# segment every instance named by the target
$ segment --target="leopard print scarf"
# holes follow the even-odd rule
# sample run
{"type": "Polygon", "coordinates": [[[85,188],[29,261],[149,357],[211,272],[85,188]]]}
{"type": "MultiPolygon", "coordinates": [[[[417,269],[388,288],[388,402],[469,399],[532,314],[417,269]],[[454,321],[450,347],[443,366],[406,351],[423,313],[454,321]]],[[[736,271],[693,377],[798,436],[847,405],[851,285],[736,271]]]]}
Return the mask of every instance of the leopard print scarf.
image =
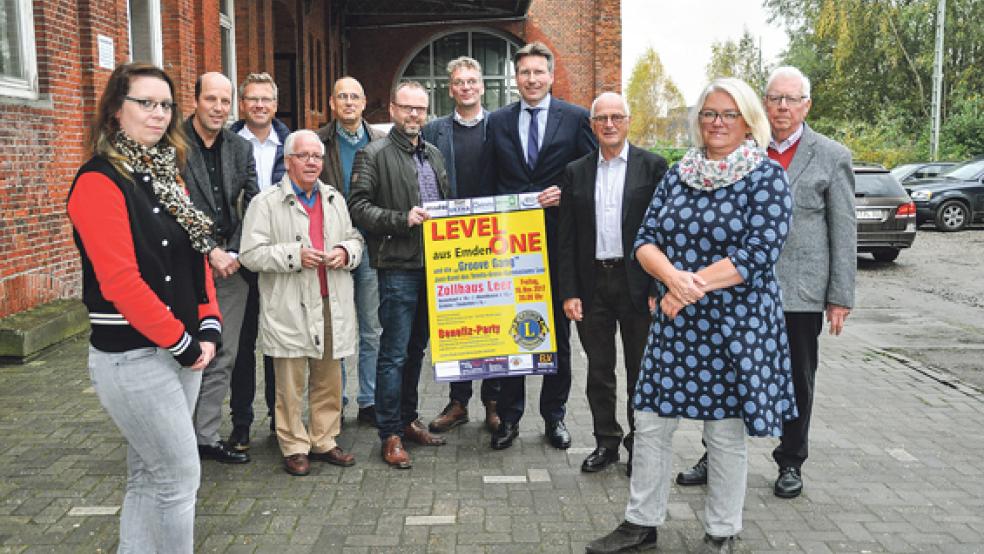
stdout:
{"type": "Polygon", "coordinates": [[[152,188],[159,201],[188,234],[192,245],[195,250],[206,255],[211,248],[212,220],[206,215],[195,207],[187,193],[177,167],[176,154],[173,146],[159,144],[152,147],[143,146],[120,131],[113,140],[113,146],[123,157],[129,169],[135,173],[149,174],[152,178],[152,188]]]}

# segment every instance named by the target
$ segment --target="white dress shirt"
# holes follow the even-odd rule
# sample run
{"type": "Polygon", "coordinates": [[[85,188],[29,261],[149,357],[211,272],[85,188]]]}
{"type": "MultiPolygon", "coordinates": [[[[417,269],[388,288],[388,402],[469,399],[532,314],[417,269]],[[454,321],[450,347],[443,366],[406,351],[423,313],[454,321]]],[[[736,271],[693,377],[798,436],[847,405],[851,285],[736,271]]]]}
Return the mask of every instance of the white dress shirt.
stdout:
{"type": "Polygon", "coordinates": [[[804,125],[801,123],[797,130],[779,144],[774,138],[770,138],[770,142],[769,147],[773,149],[780,154],[781,154],[790,148],[797,142],[798,142],[802,135],[804,130],[804,125]]]}
{"type": "Polygon", "coordinates": [[[479,110],[478,115],[471,119],[464,119],[458,111],[454,109],[453,114],[453,120],[459,124],[465,127],[473,127],[479,124],[483,120],[485,115],[484,110],[479,110]]]}
{"type": "Polygon", "coordinates": [[[276,154],[280,141],[279,137],[276,132],[272,127],[266,139],[262,142],[245,126],[237,133],[252,144],[256,168],[257,184],[260,191],[265,190],[273,185],[272,180],[272,174],[276,158],[276,154]]]}
{"type": "Polygon", "coordinates": [[[520,99],[520,110],[518,122],[518,130],[524,156],[525,157],[528,151],[527,147],[528,143],[530,120],[530,113],[526,110],[533,107],[542,108],[537,112],[538,138],[538,151],[542,148],[547,122],[547,114],[550,105],[551,95],[547,94],[537,105],[530,105],[524,100],[520,99]]]}
{"type": "Polygon", "coordinates": [[[626,141],[618,155],[610,160],[605,160],[599,151],[598,163],[595,187],[596,259],[603,260],[623,257],[621,218],[629,147],[626,141]]]}

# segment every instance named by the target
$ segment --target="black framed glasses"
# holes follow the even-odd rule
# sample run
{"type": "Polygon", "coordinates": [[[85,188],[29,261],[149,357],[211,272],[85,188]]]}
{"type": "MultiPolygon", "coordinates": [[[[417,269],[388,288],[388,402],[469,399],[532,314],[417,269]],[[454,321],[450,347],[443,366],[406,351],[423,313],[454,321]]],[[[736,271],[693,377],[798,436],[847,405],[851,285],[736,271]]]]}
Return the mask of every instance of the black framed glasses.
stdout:
{"type": "Polygon", "coordinates": [[[416,112],[422,114],[426,115],[428,108],[427,106],[415,106],[396,103],[394,101],[394,105],[399,108],[399,109],[412,115],[416,112]]]}
{"type": "Polygon", "coordinates": [[[154,111],[159,106],[164,114],[171,114],[176,108],[177,104],[170,101],[157,101],[144,98],[139,98],[128,96],[124,96],[125,100],[135,103],[140,107],[142,111],[150,113],[154,111]]]}
{"type": "Polygon", "coordinates": [[[703,110],[697,113],[701,122],[702,123],[709,124],[720,118],[723,124],[730,125],[736,122],[738,118],[742,117],[741,112],[730,110],[722,112],[718,112],[714,110],[703,110]]]}

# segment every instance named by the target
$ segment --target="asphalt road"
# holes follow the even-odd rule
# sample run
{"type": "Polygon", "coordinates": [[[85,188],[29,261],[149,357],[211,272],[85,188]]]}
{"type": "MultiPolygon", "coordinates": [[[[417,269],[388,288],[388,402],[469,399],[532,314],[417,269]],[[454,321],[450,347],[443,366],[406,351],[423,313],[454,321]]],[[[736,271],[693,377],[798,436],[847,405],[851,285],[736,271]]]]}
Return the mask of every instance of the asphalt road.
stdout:
{"type": "Polygon", "coordinates": [[[977,227],[957,233],[944,233],[924,225],[919,230],[912,248],[903,251],[895,262],[887,263],[876,262],[868,255],[858,255],[857,305],[844,330],[857,338],[888,351],[919,362],[939,372],[940,379],[957,380],[984,392],[984,264],[984,227],[977,227]]]}

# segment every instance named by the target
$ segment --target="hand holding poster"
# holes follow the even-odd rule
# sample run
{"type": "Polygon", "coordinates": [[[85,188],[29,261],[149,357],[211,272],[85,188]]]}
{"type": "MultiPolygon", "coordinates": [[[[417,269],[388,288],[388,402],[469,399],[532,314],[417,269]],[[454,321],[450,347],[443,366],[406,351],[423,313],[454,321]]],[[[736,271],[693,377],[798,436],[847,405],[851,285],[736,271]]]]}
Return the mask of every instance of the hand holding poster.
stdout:
{"type": "Polygon", "coordinates": [[[556,373],[556,343],[553,331],[552,305],[543,212],[536,200],[536,193],[435,202],[424,206],[432,218],[424,223],[424,246],[427,278],[431,352],[436,381],[457,381],[516,375],[556,373]]]}

